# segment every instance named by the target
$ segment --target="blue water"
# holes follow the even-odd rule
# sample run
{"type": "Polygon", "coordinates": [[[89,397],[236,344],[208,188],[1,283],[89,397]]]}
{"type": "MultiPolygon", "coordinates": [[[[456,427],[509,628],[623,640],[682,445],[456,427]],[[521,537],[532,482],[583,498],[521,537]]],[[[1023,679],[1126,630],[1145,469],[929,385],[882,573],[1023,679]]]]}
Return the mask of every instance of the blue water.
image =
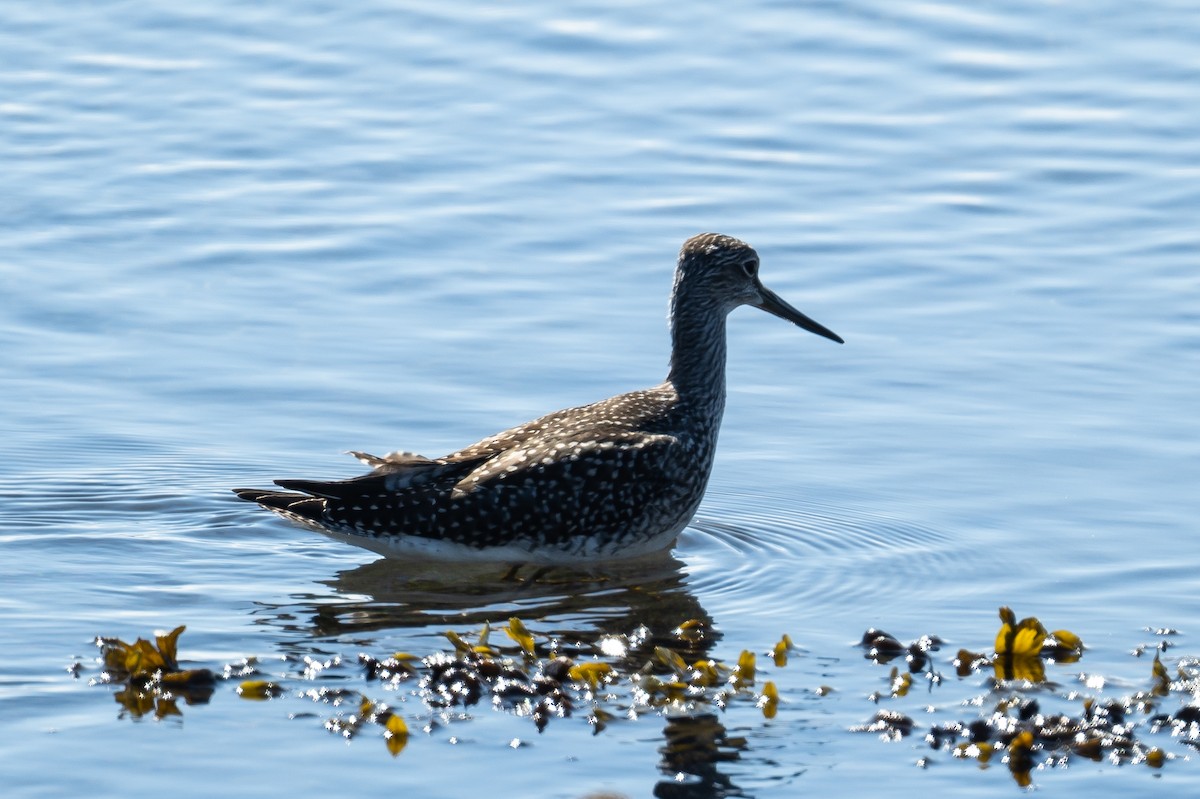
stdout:
{"type": "MultiPolygon", "coordinates": [[[[1200,471],[1200,12],[1190,2],[750,3],[733,10],[660,3],[392,4],[7,3],[0,12],[0,436],[0,743],[0,775],[15,797],[150,791],[209,797],[214,769],[242,794],[402,788],[420,796],[625,794],[663,796],[675,780],[659,763],[663,721],[647,717],[594,736],[582,719],[560,720],[539,737],[526,719],[482,709],[454,729],[418,735],[395,761],[375,741],[344,744],[322,731],[301,699],[251,705],[223,684],[209,706],[185,708],[184,719],[132,724],[94,678],[94,635],[133,638],[186,623],[182,655],[212,667],[238,658],[437,651],[444,628],[469,630],[519,611],[548,630],[628,632],[638,621],[703,613],[723,632],[715,656],[768,648],[787,631],[806,653],[777,678],[786,702],[775,721],[732,708],[725,722],[749,747],[717,772],[745,795],[901,793],[1011,795],[1008,775],[948,759],[919,770],[920,742],[884,743],[846,730],[870,717],[885,674],[850,645],[873,624],[907,639],[935,631],[957,646],[988,647],[1000,603],[1079,633],[1091,648],[1077,671],[1110,675],[1112,697],[1146,687],[1150,665],[1129,655],[1157,626],[1181,629],[1167,660],[1197,653],[1200,471]],[[684,238],[707,229],[740,236],[760,250],[764,283],[847,339],[841,348],[748,308],[730,319],[729,405],[709,494],[659,587],[668,610],[637,589],[513,598],[425,574],[289,526],[227,492],[276,478],[356,475],[345,450],[411,449],[434,457],[538,414],[658,382],[668,357],[664,317],[674,255],[684,238]]],[[[1086,764],[1034,774],[1043,789],[1114,796],[1160,784],[1177,796],[1200,786],[1187,745],[1157,741],[1179,757],[1163,770],[1086,764]]],[[[910,714],[972,694],[974,683],[896,704],[910,714]]],[[[709,774],[696,796],[732,790],[709,774]]]]}

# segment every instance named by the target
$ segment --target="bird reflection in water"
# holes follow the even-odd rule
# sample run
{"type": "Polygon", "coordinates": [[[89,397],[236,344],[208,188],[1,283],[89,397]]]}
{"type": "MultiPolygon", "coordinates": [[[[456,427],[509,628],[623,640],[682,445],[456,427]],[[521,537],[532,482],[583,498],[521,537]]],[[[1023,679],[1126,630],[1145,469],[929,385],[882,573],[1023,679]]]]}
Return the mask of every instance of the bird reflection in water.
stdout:
{"type": "MultiPolygon", "coordinates": [[[[289,604],[262,606],[265,623],[288,630],[290,641],[284,646],[296,654],[327,648],[331,639],[371,648],[388,631],[403,631],[423,637],[439,636],[447,630],[478,631],[487,623],[497,628],[513,615],[535,627],[539,636],[556,640],[558,652],[581,658],[599,654],[620,672],[630,673],[648,668],[657,647],[666,647],[689,663],[709,659],[719,635],[713,628],[713,622],[689,589],[683,564],[670,555],[606,566],[603,571],[558,567],[551,568],[422,563],[383,559],[341,572],[325,582],[336,595],[309,595],[289,604]],[[610,652],[605,642],[618,639],[628,644],[628,651],[610,652]],[[690,636],[688,629],[704,631],[690,636]]],[[[671,712],[664,716],[659,768],[664,776],[653,789],[654,796],[676,799],[743,795],[718,765],[739,758],[746,745],[745,739],[728,735],[717,714],[697,708],[693,713],[671,712]]],[[[389,635],[388,648],[397,644],[389,635]]]]}
{"type": "MultiPolygon", "coordinates": [[[[678,648],[680,640],[671,634],[683,622],[695,619],[711,630],[712,620],[688,588],[683,563],[666,553],[641,559],[605,564],[602,569],[523,566],[403,561],[385,558],[344,571],[324,582],[336,595],[312,594],[297,596],[295,603],[262,603],[259,613],[267,624],[287,630],[292,644],[303,648],[315,639],[345,638],[367,645],[366,633],[425,628],[438,635],[449,627],[460,630],[500,623],[515,615],[527,622],[538,622],[542,633],[562,639],[565,644],[589,644],[609,635],[625,635],[642,626],[649,630],[650,644],[669,642],[678,648]]],[[[696,658],[703,657],[719,636],[712,633],[697,642],[696,658]]]]}

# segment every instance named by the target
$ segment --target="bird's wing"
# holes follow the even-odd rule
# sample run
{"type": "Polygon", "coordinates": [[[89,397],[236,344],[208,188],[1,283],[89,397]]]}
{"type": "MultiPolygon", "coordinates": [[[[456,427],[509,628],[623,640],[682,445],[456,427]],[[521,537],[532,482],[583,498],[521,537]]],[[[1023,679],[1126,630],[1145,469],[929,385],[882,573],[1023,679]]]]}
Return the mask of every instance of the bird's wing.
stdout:
{"type": "Polygon", "coordinates": [[[500,486],[521,484],[536,489],[538,484],[577,483],[581,488],[641,481],[656,481],[671,450],[678,442],[674,436],[662,434],[653,435],[624,431],[612,431],[586,440],[539,438],[526,446],[518,445],[478,462],[476,466],[460,478],[453,488],[452,497],[460,499],[472,494],[500,486]]]}
{"type": "Polygon", "coordinates": [[[328,499],[350,499],[356,497],[387,494],[436,483],[452,484],[478,466],[484,459],[454,461],[433,460],[411,453],[399,452],[379,457],[360,452],[351,452],[358,460],[374,467],[370,473],[346,480],[328,481],[292,479],[274,481],[282,488],[328,499]]]}

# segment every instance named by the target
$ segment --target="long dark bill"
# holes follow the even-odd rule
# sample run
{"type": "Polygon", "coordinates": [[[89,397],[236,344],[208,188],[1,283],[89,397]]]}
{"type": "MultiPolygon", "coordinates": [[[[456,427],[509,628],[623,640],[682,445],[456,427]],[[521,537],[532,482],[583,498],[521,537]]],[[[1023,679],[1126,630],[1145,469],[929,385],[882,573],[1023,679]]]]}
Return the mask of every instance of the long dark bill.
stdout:
{"type": "Polygon", "coordinates": [[[802,313],[786,302],[773,292],[760,284],[759,289],[761,300],[755,306],[785,320],[789,321],[810,332],[824,337],[839,343],[844,343],[843,339],[835,333],[802,313]]]}

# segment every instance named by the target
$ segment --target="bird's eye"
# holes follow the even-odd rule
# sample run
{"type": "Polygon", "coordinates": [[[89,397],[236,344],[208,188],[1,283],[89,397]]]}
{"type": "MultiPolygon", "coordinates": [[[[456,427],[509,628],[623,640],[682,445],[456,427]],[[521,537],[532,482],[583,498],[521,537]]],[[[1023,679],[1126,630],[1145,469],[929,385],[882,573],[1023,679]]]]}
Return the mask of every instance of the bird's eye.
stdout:
{"type": "Polygon", "coordinates": [[[751,259],[742,263],[742,268],[746,276],[750,278],[756,277],[759,266],[758,260],[751,259]]]}

